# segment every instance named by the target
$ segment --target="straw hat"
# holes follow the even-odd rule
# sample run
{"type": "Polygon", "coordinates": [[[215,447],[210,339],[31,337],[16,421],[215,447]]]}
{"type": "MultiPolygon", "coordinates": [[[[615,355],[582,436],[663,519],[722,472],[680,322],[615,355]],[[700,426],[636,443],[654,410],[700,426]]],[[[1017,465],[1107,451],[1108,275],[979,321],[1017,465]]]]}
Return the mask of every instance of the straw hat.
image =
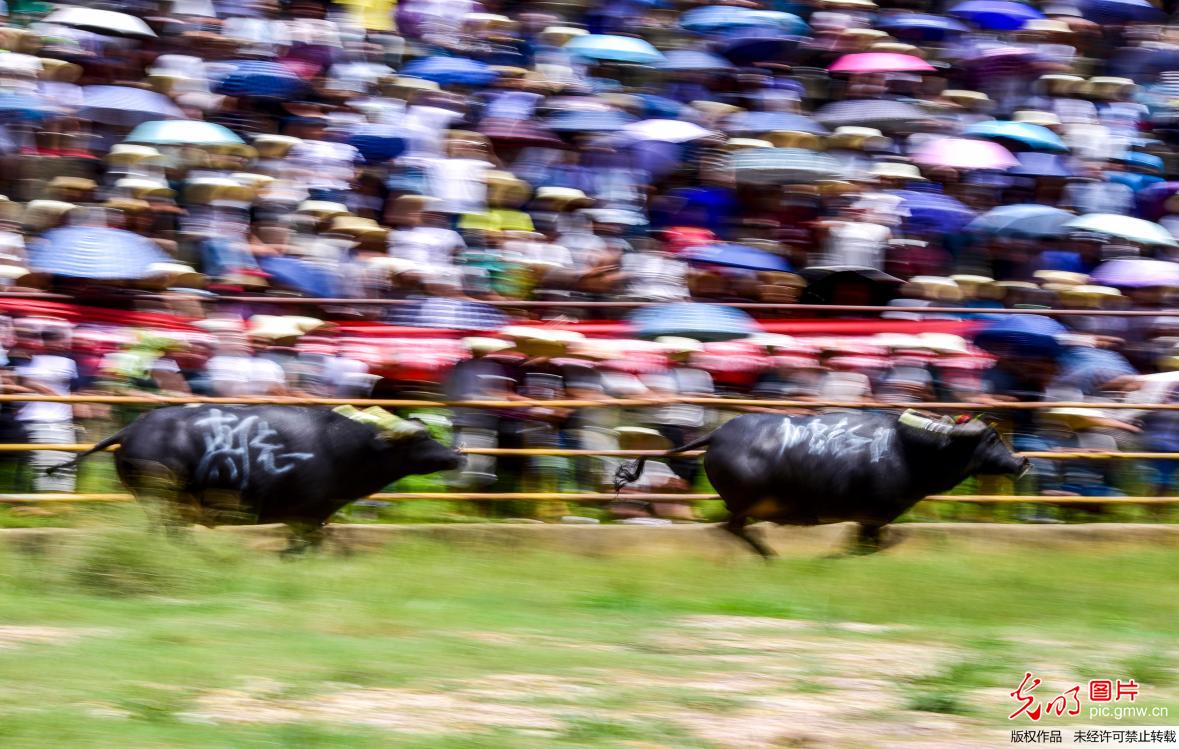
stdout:
{"type": "Polygon", "coordinates": [[[502,339],[489,337],[476,336],[463,338],[462,342],[472,354],[483,355],[495,353],[513,348],[513,343],[502,339]]]}
{"type": "Polygon", "coordinates": [[[148,268],[148,277],[144,280],[145,285],[160,288],[180,287],[189,288],[202,288],[205,284],[206,278],[192,267],[185,264],[173,262],[152,263],[148,268]]]}
{"type": "Polygon", "coordinates": [[[528,183],[509,172],[495,170],[485,172],[484,177],[487,187],[487,198],[490,205],[497,207],[518,207],[526,203],[531,194],[531,188],[528,183]]]}
{"type": "Polygon", "coordinates": [[[110,197],[102,204],[109,209],[121,211],[129,213],[143,213],[151,210],[151,204],[145,200],[122,197],[110,197]]]}
{"type": "Polygon", "coordinates": [[[530,356],[558,356],[568,350],[571,345],[584,339],[584,335],[573,331],[544,328],[536,328],[524,326],[509,326],[500,331],[501,335],[513,340],[517,349],[530,356]]]}
{"type": "Polygon", "coordinates": [[[1037,82],[1037,86],[1046,93],[1056,96],[1070,95],[1079,91],[1085,83],[1085,79],[1081,76],[1065,74],[1047,74],[1040,77],[1037,82]]]}
{"type": "Polygon", "coordinates": [[[945,333],[923,332],[916,336],[921,342],[920,347],[926,348],[940,354],[969,354],[970,350],[964,338],[957,335],[945,333]]]}
{"type": "Polygon", "coordinates": [[[1071,303],[1088,308],[1100,308],[1109,301],[1123,296],[1120,290],[1112,287],[1096,285],[1083,284],[1061,289],[1061,298],[1071,303]]]}
{"type": "Polygon", "coordinates": [[[720,102],[709,100],[695,100],[690,102],[690,106],[708,116],[713,117],[720,117],[730,115],[745,110],[741,107],[724,102],[720,102]]]}
{"type": "Polygon", "coordinates": [[[1020,31],[1024,33],[1041,34],[1050,34],[1071,35],[1073,32],[1072,28],[1066,23],[1062,21],[1054,19],[1032,19],[1025,22],[1020,31]]]}
{"type": "Polygon", "coordinates": [[[678,355],[698,353],[704,351],[704,346],[700,341],[686,337],[676,336],[660,336],[655,339],[655,342],[663,347],[668,354],[673,355],[678,355]]]}
{"type": "Polygon", "coordinates": [[[556,210],[572,210],[594,205],[594,200],[578,189],[552,186],[545,186],[538,189],[535,195],[535,201],[551,204],[556,210]]]}
{"type": "Polygon", "coordinates": [[[747,148],[771,148],[775,145],[768,140],[752,138],[730,138],[725,142],[724,146],[726,150],[739,150],[747,148]]]}
{"type": "Polygon", "coordinates": [[[1055,270],[1036,270],[1033,275],[1042,285],[1047,284],[1055,284],[1063,286],[1077,286],[1082,285],[1088,282],[1089,276],[1086,274],[1075,272],[1055,270]]]}
{"type": "Polygon", "coordinates": [[[868,49],[873,52],[879,52],[904,54],[924,59],[927,55],[924,50],[914,45],[895,41],[885,41],[872,44],[868,49]]]}
{"type": "Polygon", "coordinates": [[[1085,87],[1089,94],[1098,98],[1111,98],[1130,95],[1137,90],[1137,84],[1131,79],[1122,77],[1106,76],[1097,76],[1089,79],[1085,87]]]}
{"type": "Polygon", "coordinates": [[[1013,121],[1037,125],[1050,128],[1061,126],[1062,122],[1057,114],[1052,112],[1037,110],[1020,110],[1013,114],[1013,121]]]}
{"type": "Polygon", "coordinates": [[[40,57],[41,62],[40,79],[46,81],[51,81],[73,83],[79,79],[82,73],[82,66],[63,60],[40,57]]]}
{"type": "Polygon", "coordinates": [[[941,302],[959,301],[963,299],[963,294],[957,283],[948,277],[934,276],[913,276],[907,286],[918,295],[923,298],[941,302]]]}
{"type": "Polygon", "coordinates": [[[20,224],[24,210],[24,206],[17,202],[11,200],[6,196],[0,194],[0,223],[20,224]]]}
{"type": "Polygon", "coordinates": [[[22,219],[22,223],[34,231],[41,231],[60,221],[62,217],[70,211],[78,207],[76,204],[58,200],[42,200],[31,200],[26,206],[22,219]]]}
{"type": "Polygon", "coordinates": [[[329,218],[350,213],[347,207],[343,204],[329,201],[311,200],[305,200],[296,207],[296,213],[311,215],[321,219],[329,218]]]}
{"type": "Polygon", "coordinates": [[[585,35],[588,33],[585,29],[567,26],[550,26],[543,29],[539,35],[539,40],[544,44],[557,47],[562,47],[574,38],[585,35]]]}
{"type": "Polygon", "coordinates": [[[293,146],[302,142],[302,139],[286,135],[264,133],[254,136],[252,143],[260,158],[273,159],[279,159],[284,158],[293,146]]]}
{"type": "Polygon", "coordinates": [[[1041,415],[1043,419],[1065,424],[1071,429],[1080,430],[1100,426],[1119,428],[1130,430],[1135,428],[1131,425],[1118,419],[1107,412],[1099,409],[1087,408],[1075,408],[1062,407],[1045,410],[1041,415]]]}
{"type": "Polygon", "coordinates": [[[666,450],[674,447],[673,443],[666,437],[654,429],[643,427],[636,427],[624,426],[616,429],[620,449],[629,450],[666,450]]]}
{"type": "Polygon", "coordinates": [[[209,177],[190,180],[184,185],[184,194],[185,202],[196,204],[213,204],[214,202],[239,203],[249,204],[256,198],[256,189],[229,178],[209,177]]]}
{"type": "Polygon", "coordinates": [[[110,164],[116,166],[129,166],[143,162],[162,159],[161,151],[153,147],[144,145],[121,143],[113,146],[106,156],[106,161],[110,164]]]}
{"type": "Polygon", "coordinates": [[[282,342],[293,341],[304,335],[305,331],[285,317],[262,315],[256,315],[249,320],[246,333],[250,336],[277,343],[282,342]]]}
{"type": "Polygon", "coordinates": [[[842,126],[837,128],[827,139],[828,148],[841,148],[857,150],[881,150],[886,149],[891,145],[892,141],[884,135],[879,129],[855,126],[842,126]]]}
{"type": "Polygon", "coordinates": [[[794,148],[815,151],[823,149],[823,140],[816,134],[793,131],[774,131],[767,133],[764,137],[773,147],[784,148],[794,148]]]}
{"type": "Polygon", "coordinates": [[[329,231],[333,233],[341,233],[350,235],[358,239],[365,238],[386,237],[389,230],[372,219],[346,215],[336,215],[332,219],[329,231]]]}
{"type": "Polygon", "coordinates": [[[954,274],[949,277],[962,288],[964,289],[994,284],[995,282],[993,278],[987,276],[968,274],[954,274]]]}
{"type": "Polygon", "coordinates": [[[50,279],[50,275],[45,273],[33,272],[23,265],[5,263],[0,265],[0,279],[7,281],[9,286],[29,287],[36,288],[44,286],[50,279]]]}
{"type": "Polygon", "coordinates": [[[168,187],[166,183],[151,179],[136,177],[128,177],[117,180],[113,186],[117,189],[126,192],[136,199],[143,200],[154,197],[159,198],[173,198],[176,192],[168,187]]]}
{"type": "Polygon", "coordinates": [[[887,161],[874,163],[868,172],[871,176],[883,179],[922,181],[926,179],[916,165],[910,163],[887,161]]]}
{"type": "Polygon", "coordinates": [[[46,186],[47,193],[53,198],[60,198],[64,194],[70,192],[91,192],[97,188],[97,184],[94,180],[82,177],[64,176],[56,176],[46,186]]]}

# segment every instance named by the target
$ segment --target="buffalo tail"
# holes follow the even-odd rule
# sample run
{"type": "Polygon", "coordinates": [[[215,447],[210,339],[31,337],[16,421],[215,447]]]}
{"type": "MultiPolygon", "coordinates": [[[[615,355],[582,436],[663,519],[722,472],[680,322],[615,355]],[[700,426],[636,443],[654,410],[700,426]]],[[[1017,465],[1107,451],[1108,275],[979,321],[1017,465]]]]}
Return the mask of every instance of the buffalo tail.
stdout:
{"type": "Polygon", "coordinates": [[[45,472],[49,476],[53,476],[58,472],[76,466],[92,454],[98,452],[102,451],[113,445],[120,444],[124,436],[125,429],[101,441],[88,450],[79,454],[77,457],[65,463],[48,467],[45,472]]]}
{"type": "MultiPolygon", "coordinates": [[[[620,492],[625,486],[638,480],[649,457],[644,456],[622,465],[616,470],[613,480],[613,487],[616,493],[620,492]]],[[[662,456],[669,456],[708,445],[712,435],[710,434],[683,445],[672,448],[663,452],[662,456]]]]}

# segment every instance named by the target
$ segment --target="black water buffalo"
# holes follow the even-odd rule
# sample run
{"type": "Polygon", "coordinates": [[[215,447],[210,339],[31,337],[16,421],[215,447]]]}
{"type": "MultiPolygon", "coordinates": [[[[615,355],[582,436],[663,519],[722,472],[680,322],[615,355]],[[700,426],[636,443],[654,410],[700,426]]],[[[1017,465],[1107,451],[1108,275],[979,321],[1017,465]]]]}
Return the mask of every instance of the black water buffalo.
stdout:
{"type": "MultiPolygon", "coordinates": [[[[749,535],[745,527],[748,518],[781,524],[810,525],[849,521],[859,522],[858,548],[866,551],[880,548],[880,530],[924,497],[950,489],[971,475],[1020,473],[1027,470],[1029,462],[1013,454],[993,428],[979,419],[960,424],[926,418],[915,413],[833,412],[807,417],[749,414],[731,420],[706,437],[668,451],[669,455],[708,445],[704,459],[705,472],[731,514],[724,527],[767,558],[774,554],[761,540],[749,535]]],[[[616,489],[639,478],[644,458],[620,468],[615,477],[616,489]]]]}
{"type": "Polygon", "coordinates": [[[423,424],[386,414],[383,422],[361,421],[324,406],[170,406],[152,411],[79,456],[74,463],[97,451],[119,444],[114,456],[118,474],[125,486],[140,500],[161,500],[170,530],[185,522],[212,525],[267,523],[286,523],[293,532],[291,551],[319,542],[328,519],[343,506],[379,490],[401,477],[455,469],[464,462],[460,454],[431,438],[423,424]]]}

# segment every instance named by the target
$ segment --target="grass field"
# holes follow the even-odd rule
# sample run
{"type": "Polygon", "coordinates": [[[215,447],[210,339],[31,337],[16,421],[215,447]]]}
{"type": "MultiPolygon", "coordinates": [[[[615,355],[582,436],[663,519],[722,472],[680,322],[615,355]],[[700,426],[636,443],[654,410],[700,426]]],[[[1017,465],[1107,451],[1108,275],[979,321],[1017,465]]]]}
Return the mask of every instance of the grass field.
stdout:
{"type": "MultiPolygon", "coordinates": [[[[194,547],[176,547],[129,529],[71,541],[46,553],[0,552],[0,747],[9,748],[411,747],[418,749],[581,747],[676,748],[1001,746],[1015,702],[1008,696],[1029,669],[1045,682],[1034,694],[1045,701],[1073,684],[1101,677],[1138,679],[1138,705],[1179,709],[1179,551],[1128,547],[1115,551],[963,551],[924,549],[845,559],[786,558],[770,566],[744,556],[725,563],[657,558],[594,559],[564,554],[451,547],[417,541],[351,557],[322,556],[287,563],[219,537],[202,536],[194,547]]],[[[1137,719],[1125,723],[1179,723],[1174,717],[1137,719]]],[[[1048,725],[1085,725],[1086,715],[1048,725]]]]}

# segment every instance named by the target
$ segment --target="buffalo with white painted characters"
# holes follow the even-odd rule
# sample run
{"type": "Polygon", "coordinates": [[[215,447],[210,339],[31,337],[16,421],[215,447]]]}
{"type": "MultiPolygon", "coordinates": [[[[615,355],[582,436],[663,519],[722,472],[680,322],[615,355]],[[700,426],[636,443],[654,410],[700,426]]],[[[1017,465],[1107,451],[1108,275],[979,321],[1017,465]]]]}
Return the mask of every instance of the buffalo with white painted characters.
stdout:
{"type": "MultiPolygon", "coordinates": [[[[703,461],[707,476],[731,513],[723,527],[769,558],[774,552],[745,528],[748,519],[795,525],[812,525],[851,521],[859,523],[858,548],[871,551],[881,547],[881,529],[926,496],[948,490],[974,474],[1018,474],[1028,469],[1028,461],[1014,454],[991,426],[978,419],[959,424],[927,418],[910,411],[900,415],[870,412],[832,412],[807,417],[748,414],[732,419],[706,437],[667,451],[667,456],[708,445],[703,461]]],[[[639,478],[645,458],[620,468],[615,477],[616,489],[639,478]]]]}
{"type": "Polygon", "coordinates": [[[114,459],[120,480],[139,500],[158,500],[170,530],[185,522],[212,525],[263,523],[285,523],[293,530],[292,551],[321,541],[323,528],[332,515],[347,504],[379,490],[401,477],[455,469],[464,461],[459,453],[433,439],[423,424],[380,411],[361,412],[348,408],[285,406],[181,406],[156,409],[77,457],[75,464],[92,453],[118,444],[114,459]]]}

